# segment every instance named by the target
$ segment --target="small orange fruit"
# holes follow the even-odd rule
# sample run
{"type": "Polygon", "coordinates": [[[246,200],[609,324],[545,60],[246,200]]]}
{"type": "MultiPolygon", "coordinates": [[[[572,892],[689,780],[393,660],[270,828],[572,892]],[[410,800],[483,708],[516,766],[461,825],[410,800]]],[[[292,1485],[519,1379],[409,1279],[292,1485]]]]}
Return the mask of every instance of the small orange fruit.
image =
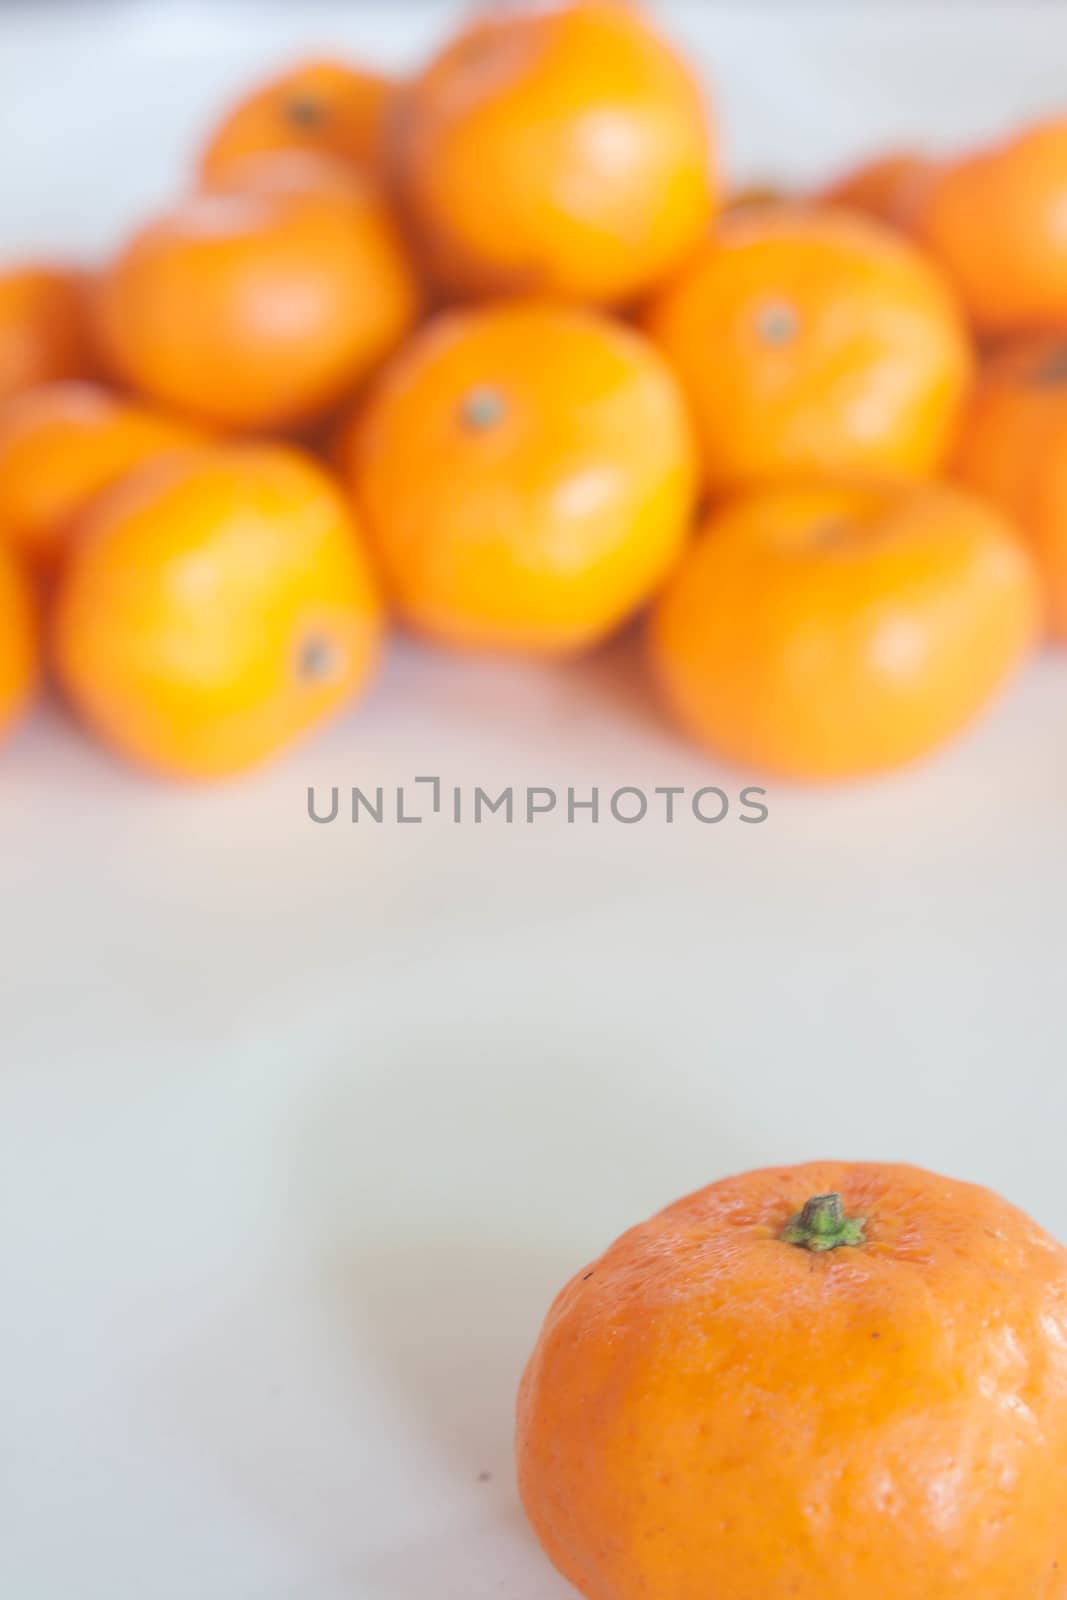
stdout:
{"type": "Polygon", "coordinates": [[[93,365],[86,328],[86,285],[82,275],[69,269],[45,266],[26,266],[0,272],[0,400],[38,384],[66,378],[85,376],[93,365]]]}
{"type": "Polygon", "coordinates": [[[1033,336],[1000,349],[985,366],[962,433],[955,468],[963,481],[1001,506],[1026,535],[1044,577],[1051,634],[1067,643],[1067,339],[1056,336],[1033,336]]]}
{"type": "Polygon", "coordinates": [[[391,78],[344,61],[327,59],[301,62],[256,88],[227,114],[212,135],[200,160],[201,177],[214,182],[250,155],[293,149],[304,149],[338,157],[348,163],[367,168],[375,167],[380,159],[384,121],[395,87],[391,78]]]}
{"type": "Polygon", "coordinates": [[[30,586],[14,554],[0,534],[0,735],[5,734],[23,713],[38,683],[40,674],[37,615],[30,586]]]}
{"type": "Polygon", "coordinates": [[[286,447],[246,445],[195,450],[148,463],[92,504],[59,581],[53,620],[53,654],[60,681],[90,726],[117,750],[164,773],[190,778],[222,776],[254,766],[339,711],[365,682],[377,655],[382,629],[381,603],[357,525],[336,485],[313,461],[286,447]]]}
{"type": "Polygon", "coordinates": [[[253,153],[234,160],[218,177],[203,180],[202,191],[214,194],[258,192],[274,196],[293,196],[310,192],[343,198],[362,197],[367,191],[368,179],[360,171],[336,157],[307,150],[296,149],[253,153]]]}
{"type": "Polygon", "coordinates": [[[724,198],[722,210],[724,215],[737,211],[790,203],[790,197],[787,191],[777,184],[769,182],[758,182],[746,185],[731,191],[724,198]]]}
{"type": "Polygon", "coordinates": [[[476,19],[400,92],[394,117],[394,175],[435,277],[445,292],[463,297],[545,292],[603,304],[620,304],[644,292],[676,267],[710,225],[716,192],[712,133],[699,86],[687,66],[635,8],[616,0],[574,0],[519,11],[501,8],[476,19]]]}
{"type": "Polygon", "coordinates": [[[447,643],[549,653],[573,651],[599,640],[649,597],[671,568],[687,534],[694,496],[693,448],[682,398],[666,364],[641,335],[586,310],[515,301],[493,308],[441,314],[395,359],[340,443],[339,454],[401,616],[413,627],[447,643]]]}
{"type": "Polygon", "coordinates": [[[912,151],[895,151],[872,159],[844,173],[822,191],[819,198],[823,204],[857,210],[881,222],[906,231],[912,231],[927,188],[933,180],[935,169],[929,159],[912,151]]]}
{"type": "Polygon", "coordinates": [[[350,192],[263,182],[246,189],[198,195],[143,228],[102,276],[95,306],[103,350],[121,377],[156,402],[207,423],[246,429],[280,428],[312,422],[344,398],[402,338],[417,315],[418,291],[406,254],[386,210],[369,186],[354,183],[350,192]]]}
{"type": "Polygon", "coordinates": [[[520,1498],[549,1558],[587,1600],[997,1600],[1062,1600],[1067,1592],[1067,1523],[1062,1510],[1067,1469],[1067,1251],[1021,1212],[987,1190],[904,1165],[819,1162],[752,1172],[714,1183],[627,1232],[561,1290],[548,1315],[519,1392],[516,1441],[520,1498]]]}
{"type": "Polygon", "coordinates": [[[735,762],[799,778],[833,779],[890,769],[934,749],[976,717],[1035,644],[1041,614],[1037,580],[1018,533],[998,512],[959,488],[930,484],[889,491],[818,487],[757,491],[718,510],[686,554],[653,613],[650,641],[653,666],[668,703],[689,733],[735,762]]]}
{"type": "Polygon", "coordinates": [[[37,566],[51,567],[62,552],[76,520],[96,495],[148,458],[198,442],[195,430],[90,383],[72,381],[43,386],[14,397],[0,410],[0,527],[8,541],[37,566]]]}
{"type": "Polygon", "coordinates": [[[647,326],[680,375],[695,413],[713,493],[770,481],[802,478],[921,477],[935,471],[947,453],[972,374],[972,356],[962,318],[946,284],[915,248],[894,232],[855,214],[787,208],[735,212],[647,311],[647,326]]]}
{"type": "Polygon", "coordinates": [[[1067,205],[1067,117],[1028,129],[1004,142],[942,167],[929,187],[918,218],[918,232],[954,282],[971,319],[984,335],[1067,328],[1067,232],[1063,221],[1067,205]]]}

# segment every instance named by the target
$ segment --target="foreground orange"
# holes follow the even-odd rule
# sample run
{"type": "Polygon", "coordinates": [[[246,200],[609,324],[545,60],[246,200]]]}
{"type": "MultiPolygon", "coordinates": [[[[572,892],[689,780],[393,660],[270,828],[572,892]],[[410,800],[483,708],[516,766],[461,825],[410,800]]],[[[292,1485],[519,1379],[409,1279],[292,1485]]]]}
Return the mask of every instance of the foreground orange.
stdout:
{"type": "Polygon", "coordinates": [[[942,167],[925,196],[918,221],[920,235],[954,281],[973,322],[985,335],[1050,329],[1067,330],[1067,142],[1067,117],[1025,130],[1003,142],[942,167]]]}
{"type": "Polygon", "coordinates": [[[520,1389],[517,1434],[519,1485],[525,1509],[551,1560],[588,1600],[1010,1600],[1063,1600],[1067,1593],[1067,1522],[1062,1511],[1067,1470],[1067,1253],[1023,1214],[986,1190],[904,1166],[822,1162],[750,1173],[713,1184],[630,1231],[572,1280],[553,1304],[520,1389]]]}
{"type": "Polygon", "coordinates": [[[711,488],[717,492],[745,485],[799,477],[921,477],[935,470],[946,456],[972,375],[972,356],[962,317],[946,284],[918,250],[893,231],[852,213],[783,207],[732,212],[677,278],[648,308],[647,326],[683,379],[700,431],[711,488]]]}
{"type": "Polygon", "coordinates": [[[866,491],[819,487],[755,492],[714,513],[670,581],[653,614],[649,644],[653,668],[669,707],[693,737],[745,767],[809,779],[843,778],[889,769],[928,753],[972,721],[1032,650],[1041,625],[1038,581],[1016,530],[984,502],[948,485],[926,485],[900,491],[866,491]]]}
{"type": "Polygon", "coordinates": [[[142,462],[165,452],[190,446],[200,437],[193,429],[90,383],[69,382],[35,388],[10,400],[0,411],[0,529],[3,537],[38,567],[51,567],[58,559],[78,517],[95,496],[142,462]]]}
{"type": "Polygon", "coordinates": [[[395,177],[436,277],[444,291],[463,296],[546,291],[598,303],[623,303],[653,285],[678,264],[709,226],[716,192],[711,130],[696,78],[636,8],[613,0],[576,0],[516,10],[502,6],[473,21],[400,93],[393,120],[395,177]]]}
{"type": "Polygon", "coordinates": [[[309,458],[278,445],[195,450],[147,464],[93,504],[62,574],[53,615],[53,657],[62,685],[90,726],[115,749],[161,772],[183,777],[218,777],[254,766],[339,711],[365,683],[376,658],[382,631],[381,604],[356,523],[335,485],[309,458]]]}
{"type": "Polygon", "coordinates": [[[955,467],[962,480],[987,495],[1015,519],[1031,545],[1044,578],[1051,633],[1067,643],[1067,338],[1039,336],[1003,348],[986,365],[962,434],[955,467]]]}
{"type": "Polygon", "coordinates": [[[37,618],[30,586],[25,575],[12,552],[7,548],[0,532],[0,738],[18,720],[32,696],[39,678],[39,654],[37,618]]]}
{"type": "Polygon", "coordinates": [[[230,110],[209,139],[201,159],[201,174],[214,182],[251,155],[290,149],[304,149],[334,156],[366,169],[376,165],[380,157],[384,123],[395,85],[383,75],[340,60],[324,59],[301,62],[261,85],[230,110]]]}
{"type": "Polygon", "coordinates": [[[86,375],[93,365],[87,336],[86,287],[83,275],[69,269],[42,265],[30,265],[0,272],[0,401],[37,384],[86,375]]]}
{"type": "Polygon", "coordinates": [[[248,187],[198,195],[143,227],[101,277],[96,298],[96,319],[102,347],[119,376],[152,400],[203,422],[243,429],[283,428],[313,422],[344,398],[402,338],[417,316],[418,290],[404,249],[383,204],[370,187],[353,178],[351,186],[300,186],[261,180],[248,187]]]}
{"type": "Polygon", "coordinates": [[[411,626],[448,644],[544,653],[572,651],[597,642],[651,595],[676,561],[689,527],[696,479],[693,446],[680,392],[660,356],[640,335],[591,312],[525,301],[489,309],[440,315],[398,356],[341,441],[339,455],[400,613],[411,626]]]}

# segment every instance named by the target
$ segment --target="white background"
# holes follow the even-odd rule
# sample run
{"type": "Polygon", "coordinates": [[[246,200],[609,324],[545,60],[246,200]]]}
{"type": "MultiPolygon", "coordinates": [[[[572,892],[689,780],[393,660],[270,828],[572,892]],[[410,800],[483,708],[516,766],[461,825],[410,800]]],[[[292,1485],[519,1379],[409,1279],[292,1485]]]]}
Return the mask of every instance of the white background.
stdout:
{"type": "MultiPolygon", "coordinates": [[[[429,771],[463,784],[740,784],[759,775],[728,773],[680,744],[657,716],[627,642],[584,667],[543,670],[396,648],[375,694],[342,726],[260,780],[213,791],[166,788],[116,767],[50,711],[0,754],[0,1594],[30,1600],[547,1600],[564,1595],[523,1528],[511,1482],[510,1434],[513,1387],[548,1300],[567,1275],[629,1223],[689,1188],[746,1165],[827,1155],[905,1158],[994,1184],[1064,1236],[1067,660],[1041,661],[976,733],[931,765],[880,784],[822,793],[773,785],[766,826],[574,824],[316,828],[305,819],[305,784],[392,784],[429,771]]],[[[3,253],[102,249],[182,182],[200,129],[237,87],[296,48],[347,47],[401,67],[438,33],[448,5],[8,6],[0,16],[0,96],[6,132],[0,231],[3,253]]],[[[765,4],[665,6],[718,83],[736,177],[808,181],[883,143],[926,137],[943,149],[1061,101],[1067,17],[1055,4],[765,4]]]]}

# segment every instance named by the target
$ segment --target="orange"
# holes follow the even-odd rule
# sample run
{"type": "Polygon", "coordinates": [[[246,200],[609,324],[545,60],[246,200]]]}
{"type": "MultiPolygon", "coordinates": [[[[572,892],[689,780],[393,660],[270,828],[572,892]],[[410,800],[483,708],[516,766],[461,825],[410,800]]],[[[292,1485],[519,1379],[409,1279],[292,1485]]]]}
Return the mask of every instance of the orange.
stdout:
{"type": "Polygon", "coordinates": [[[960,489],[934,483],[891,491],[824,487],[764,490],[740,498],[712,516],[665,589],[652,619],[650,646],[653,665],[667,702],[685,729],[736,763],[800,778],[833,779],[893,768],[935,748],[975,718],[1032,648],[1039,628],[1040,602],[1036,577],[1017,531],[989,506],[960,489]]]}
{"type": "Polygon", "coordinates": [[[93,503],[61,575],[53,620],[53,654],[60,681],[90,727],[115,749],[161,772],[190,778],[222,776],[254,766],[341,710],[365,683],[377,655],[382,628],[381,605],[357,524],[335,484],[313,461],[284,446],[204,448],[150,462],[93,503]]]}
{"type": "Polygon", "coordinates": [[[770,481],[814,477],[923,477],[938,468],[949,448],[972,373],[972,354],[958,308],[938,273],[912,245],[895,233],[853,213],[775,207],[735,212],[648,309],[647,326],[680,374],[698,423],[712,492],[770,481]]]}
{"type": "Polygon", "coordinates": [[[52,566],[61,554],[76,521],[94,497],[140,463],[156,455],[193,444],[200,437],[194,430],[90,383],[69,382],[43,386],[18,395],[0,409],[0,525],[6,538],[36,565],[52,566]]]}
{"type": "Polygon", "coordinates": [[[409,262],[386,210],[370,188],[353,180],[352,191],[262,181],[248,188],[198,195],[141,229],[101,277],[96,306],[100,340],[110,361],[122,378],[154,401],[207,423],[243,429],[281,428],[312,422],[342,400],[402,338],[417,316],[418,292],[409,262]]]}
{"type": "Polygon", "coordinates": [[[37,686],[39,678],[39,652],[36,610],[29,584],[13,553],[7,548],[5,539],[0,534],[0,735],[5,734],[23,713],[37,686]]]}
{"type": "Polygon", "coordinates": [[[396,607],[411,626],[449,644],[548,653],[577,650],[602,638],[653,593],[675,562],[688,529],[694,490],[693,449],[681,395],[660,356],[640,335],[590,311],[516,301],[492,308],[441,314],[396,358],[339,443],[341,465],[363,513],[396,607]]]}
{"type": "Polygon", "coordinates": [[[758,182],[743,186],[729,192],[723,202],[723,213],[789,203],[789,196],[786,190],[777,184],[769,182],[758,182]]]}
{"type": "Polygon", "coordinates": [[[1032,547],[1044,578],[1051,634],[1067,643],[1067,339],[1054,336],[1031,336],[998,351],[985,366],[960,442],[955,468],[962,480],[1000,505],[1020,526],[1032,547]]]}
{"type": "Polygon", "coordinates": [[[30,265],[0,272],[0,400],[38,384],[87,374],[92,364],[86,330],[86,290],[83,275],[66,268],[30,265]]]}
{"type": "Polygon", "coordinates": [[[1019,1210],[989,1191],[903,1165],[824,1162],[747,1173],[712,1184],[624,1234],[565,1287],[553,1303],[519,1391],[517,1430],[518,1483],[525,1509],[549,1557],[587,1600],[988,1600],[1063,1600],[1067,1593],[1067,1523],[1062,1510],[1067,1466],[1067,1252],[1019,1210]]]}
{"type": "Polygon", "coordinates": [[[212,183],[250,155],[289,149],[305,149],[335,156],[361,167],[374,167],[379,161],[385,116],[395,88],[392,80],[378,73],[338,59],[303,61],[258,87],[231,109],[213,133],[201,157],[201,175],[212,183]]]}
{"type": "Polygon", "coordinates": [[[1063,220],[1067,204],[1067,118],[1044,123],[941,168],[928,190],[917,222],[921,236],[952,278],[973,321],[984,335],[1067,328],[1067,232],[1063,220]]]}
{"type": "Polygon", "coordinates": [[[712,216],[716,192],[712,133],[699,86],[686,65],[637,10],[617,0],[578,0],[517,11],[501,7],[472,21],[399,95],[395,111],[393,164],[398,187],[439,285],[449,294],[470,298],[503,292],[550,293],[608,305],[630,301],[670,272],[705,233],[712,216]]]}
{"type": "Polygon", "coordinates": [[[363,196],[368,190],[368,180],[361,172],[334,156],[303,149],[251,153],[233,160],[218,177],[204,180],[201,186],[205,192],[216,194],[259,192],[278,197],[300,195],[310,191],[343,199],[363,196]]]}
{"type": "Polygon", "coordinates": [[[858,210],[881,222],[908,231],[913,228],[927,188],[933,180],[935,168],[927,158],[911,151],[894,151],[874,158],[845,172],[822,191],[820,198],[825,204],[858,210]]]}

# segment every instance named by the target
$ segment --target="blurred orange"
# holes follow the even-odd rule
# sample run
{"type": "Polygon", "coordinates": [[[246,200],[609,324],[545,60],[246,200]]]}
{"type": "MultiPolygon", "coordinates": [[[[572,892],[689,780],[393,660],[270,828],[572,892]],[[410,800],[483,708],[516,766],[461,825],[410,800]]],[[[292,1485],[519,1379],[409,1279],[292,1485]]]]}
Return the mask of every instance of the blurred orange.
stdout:
{"type": "Polygon", "coordinates": [[[414,627],[448,644],[548,653],[576,650],[599,640],[648,598],[675,562],[688,531],[695,484],[694,451],[681,393],[659,355],[641,335],[589,311],[522,301],[439,316],[397,357],[340,444],[340,457],[401,616],[414,627]]]}
{"type": "Polygon", "coordinates": [[[87,375],[93,366],[87,330],[85,277],[72,269],[43,265],[29,265],[0,271],[0,400],[40,383],[87,375]]]}
{"type": "Polygon", "coordinates": [[[364,196],[368,188],[367,175],[335,156],[302,149],[258,152],[235,158],[218,176],[203,179],[201,187],[205,192],[220,194],[258,192],[279,197],[299,195],[311,192],[343,199],[364,196]]]}
{"type": "Polygon", "coordinates": [[[40,674],[39,657],[38,623],[35,604],[30,585],[17,559],[0,533],[0,735],[5,734],[23,713],[38,683],[40,674]]]}
{"type": "Polygon", "coordinates": [[[648,308],[646,324],[681,376],[698,424],[710,487],[716,493],[747,485],[802,478],[921,477],[937,469],[948,451],[972,374],[972,355],[963,320],[949,288],[917,249],[894,232],[856,214],[795,207],[769,207],[725,216],[717,233],[648,308]]]}
{"type": "Polygon", "coordinates": [[[16,396],[0,409],[0,525],[5,539],[36,565],[50,568],[60,555],[77,518],[95,496],[141,462],[163,452],[193,444],[199,437],[195,430],[90,383],[74,381],[43,386],[16,396]]]}
{"type": "Polygon", "coordinates": [[[163,773],[192,778],[228,775],[260,763],[339,711],[366,681],[377,656],[382,630],[381,602],[356,522],[334,482],[307,457],[282,446],[237,446],[182,453],[143,466],[94,503],[59,580],[53,620],[53,655],[61,683],[92,729],[117,750],[163,773]]]}
{"type": "Polygon", "coordinates": [[[962,435],[955,467],[962,480],[991,498],[1017,521],[1035,553],[1045,581],[1051,632],[1057,639],[1067,642],[1067,339],[1049,335],[1028,337],[997,352],[984,368],[962,435]]]}
{"type": "Polygon", "coordinates": [[[927,188],[933,181],[936,168],[929,159],[912,151],[893,151],[851,168],[823,190],[817,198],[824,204],[857,210],[877,220],[906,231],[913,230],[927,188]]]}
{"type": "Polygon", "coordinates": [[[201,176],[213,183],[250,155],[296,148],[332,155],[361,167],[376,167],[380,160],[385,118],[395,87],[389,77],[334,58],[301,62],[258,87],[231,109],[209,139],[200,161],[201,176]]]}
{"type": "Polygon", "coordinates": [[[888,492],[817,487],[765,490],[736,500],[713,514],[667,587],[654,612],[649,645],[653,667],[672,711],[695,738],[746,768],[811,779],[843,778],[896,767],[936,748],[975,717],[1035,645],[1040,615],[1038,583],[1017,531],[986,503],[945,484],[925,484],[888,492]]]}
{"type": "Polygon", "coordinates": [[[312,422],[342,400],[401,339],[416,318],[420,294],[406,252],[382,203],[369,186],[354,182],[351,191],[262,182],[245,189],[198,195],[143,227],[100,278],[95,316],[102,348],[123,379],[158,403],[203,422],[243,429],[282,428],[312,422]]]}
{"type": "Polygon", "coordinates": [[[768,182],[750,184],[728,192],[723,203],[723,214],[753,208],[790,203],[790,194],[778,185],[768,182]]]}
{"type": "Polygon", "coordinates": [[[1003,142],[940,168],[928,190],[917,221],[920,234],[955,282],[969,314],[982,333],[993,334],[1054,329],[1067,331],[1067,122],[1066,118],[1031,127],[1003,142]]]}
{"type": "Polygon", "coordinates": [[[507,292],[547,292],[603,304],[625,303],[664,277],[699,240],[711,221],[716,191],[713,136],[699,85],[688,67],[637,10],[616,0],[577,0],[520,10],[501,8],[476,19],[400,92],[393,120],[395,178],[437,282],[446,293],[467,297],[507,292]]]}

